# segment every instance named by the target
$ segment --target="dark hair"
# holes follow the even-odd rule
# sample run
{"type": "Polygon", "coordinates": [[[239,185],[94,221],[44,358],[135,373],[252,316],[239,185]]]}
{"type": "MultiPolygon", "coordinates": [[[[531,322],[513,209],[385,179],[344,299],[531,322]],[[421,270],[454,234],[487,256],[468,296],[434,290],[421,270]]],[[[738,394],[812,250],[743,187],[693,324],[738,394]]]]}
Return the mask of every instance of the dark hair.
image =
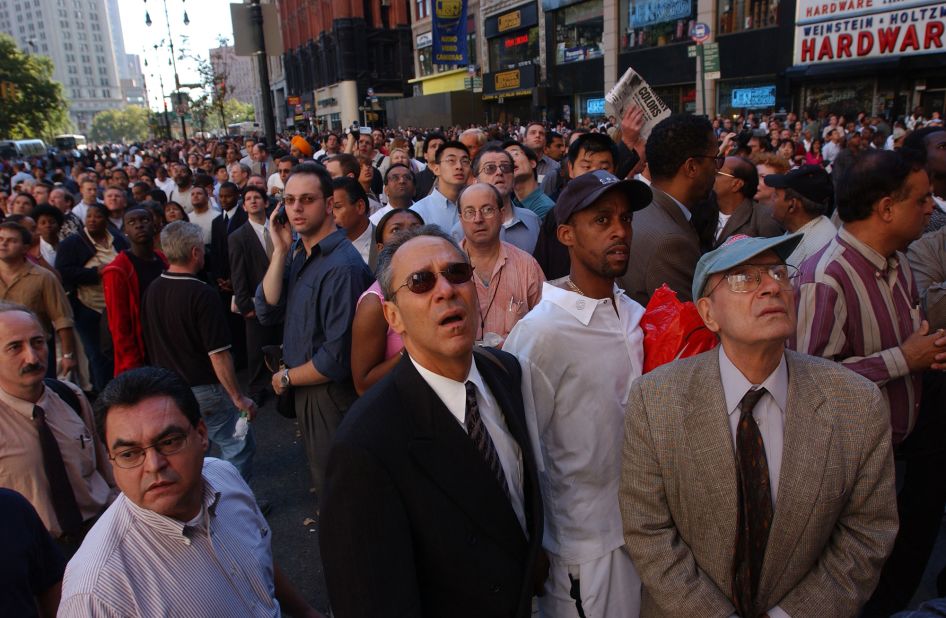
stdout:
{"type": "Polygon", "coordinates": [[[107,416],[111,409],[117,407],[132,407],[148,399],[156,397],[166,397],[171,399],[193,427],[197,427],[201,417],[199,404],[191,389],[177,373],[160,367],[145,366],[126,371],[117,376],[108,383],[96,400],[93,406],[99,437],[107,447],[105,431],[107,416]]]}
{"type": "Polygon", "coordinates": [[[928,126],[909,132],[904,138],[901,147],[899,151],[904,157],[912,161],[925,166],[928,158],[926,140],[927,136],[933,134],[940,132],[946,132],[946,128],[942,126],[928,126]]]}
{"type": "MultiPolygon", "coordinates": [[[[529,161],[538,163],[538,157],[532,149],[518,141],[509,139],[503,142],[502,146],[504,150],[509,147],[516,147],[522,150],[529,160],[529,161]]],[[[532,170],[534,179],[538,180],[538,168],[537,166],[532,170]]]]}
{"type": "Polygon", "coordinates": [[[655,179],[671,179],[689,158],[703,153],[715,142],[711,122],[704,117],[682,114],[673,114],[656,125],[647,141],[646,148],[646,159],[651,176],[655,179]]]}
{"type": "Polygon", "coordinates": [[[922,169],[922,165],[905,157],[898,152],[881,150],[869,150],[858,156],[837,183],[837,207],[839,216],[843,222],[853,222],[869,218],[876,203],[885,197],[902,195],[908,177],[912,172],[922,169]]]}
{"type": "Polygon", "coordinates": [[[32,233],[23,225],[16,221],[26,216],[21,214],[18,218],[16,215],[9,215],[7,219],[0,223],[0,229],[5,229],[14,231],[19,233],[24,245],[29,246],[32,244],[32,233]]]}
{"type": "Polygon", "coordinates": [[[362,201],[365,206],[365,216],[370,215],[370,208],[368,198],[364,189],[356,179],[346,176],[342,176],[337,178],[333,179],[332,183],[333,191],[338,190],[343,190],[347,194],[349,201],[356,205],[358,201],[362,201]]]}
{"type": "Polygon", "coordinates": [[[97,202],[97,203],[87,205],[86,215],[88,215],[88,212],[94,210],[98,211],[103,216],[108,220],[111,216],[109,211],[105,205],[97,202]]]}
{"type": "Polygon", "coordinates": [[[491,142],[480,149],[473,161],[472,166],[473,174],[479,176],[480,162],[483,156],[487,154],[494,154],[503,153],[509,160],[510,164],[514,164],[512,157],[499,143],[491,142]]]}
{"type": "Polygon", "coordinates": [[[384,184],[386,185],[388,181],[388,176],[393,168],[402,168],[406,169],[409,173],[412,183],[416,182],[415,181],[415,176],[413,171],[408,165],[401,163],[397,163],[389,166],[384,176],[384,184]]]}
{"type": "Polygon", "coordinates": [[[426,155],[430,142],[434,140],[440,140],[446,143],[447,139],[443,133],[437,132],[431,132],[426,135],[423,142],[423,150],[426,155]]]}
{"type": "Polygon", "coordinates": [[[383,240],[382,241],[383,232],[388,222],[394,215],[403,213],[405,214],[409,214],[415,217],[421,225],[424,225],[425,223],[421,215],[415,211],[408,208],[396,208],[389,211],[382,216],[375,227],[374,239],[377,244],[382,244],[383,240]]]}
{"type": "MultiPolygon", "coordinates": [[[[244,200],[247,194],[253,192],[259,194],[263,198],[264,202],[268,202],[268,197],[265,190],[263,188],[253,185],[247,185],[243,190],[241,195],[240,190],[234,185],[236,192],[242,196],[244,200]]],[[[233,184],[231,183],[225,183],[228,184],[233,184]]]]}
{"type": "Polygon", "coordinates": [[[469,257],[460,247],[455,239],[438,225],[426,224],[417,228],[409,229],[399,234],[379,252],[378,259],[377,279],[386,300],[394,301],[394,292],[392,279],[393,273],[391,266],[395,253],[405,244],[412,239],[422,236],[430,236],[446,240],[457,252],[459,258],[463,261],[469,263],[469,257]]]}
{"type": "Polygon", "coordinates": [[[736,178],[743,181],[743,186],[740,191],[743,196],[750,199],[754,197],[758,189],[759,184],[759,180],[757,168],[751,161],[744,157],[733,157],[738,160],[738,164],[733,168],[732,173],[736,178]]]}
{"type": "Polygon", "coordinates": [[[38,223],[38,218],[42,216],[48,216],[53,218],[61,228],[64,222],[64,214],[57,208],[47,204],[41,204],[32,209],[30,216],[31,218],[38,223]]]}
{"type": "Polygon", "coordinates": [[[240,189],[234,182],[227,181],[220,184],[219,190],[228,189],[233,191],[239,195],[240,193],[240,189]]]}
{"type": "Polygon", "coordinates": [[[445,141],[437,148],[435,156],[435,162],[439,163],[446,149],[456,149],[461,150],[469,156],[469,149],[462,142],[455,140],[445,141]]]}
{"type": "Polygon", "coordinates": [[[564,136],[556,131],[552,130],[546,132],[548,133],[546,137],[547,144],[551,143],[555,139],[563,139],[564,141],[564,136]]]}
{"type": "Polygon", "coordinates": [[[200,187],[206,189],[214,186],[214,180],[212,176],[202,173],[195,175],[194,182],[194,186],[200,187]]]}
{"type": "Polygon", "coordinates": [[[291,155],[286,155],[278,158],[278,163],[286,163],[286,162],[290,163],[294,168],[299,162],[297,158],[291,155]]]}
{"type": "Polygon", "coordinates": [[[332,184],[332,179],[326,168],[319,164],[314,162],[304,162],[294,167],[289,178],[296,175],[311,175],[316,177],[319,181],[321,190],[324,198],[330,197],[333,193],[332,184]]]}
{"type": "MultiPolygon", "coordinates": [[[[163,204],[165,212],[167,207],[172,205],[178,208],[181,212],[183,216],[183,221],[189,222],[189,217],[187,212],[181,204],[175,201],[168,201],[163,204]]],[[[167,219],[165,215],[165,220],[167,223],[167,219]]]]}
{"type": "Polygon", "coordinates": [[[216,175],[216,173],[222,169],[228,172],[228,168],[227,165],[223,164],[218,164],[214,166],[213,171],[214,175],[216,175]]]}
{"type": "Polygon", "coordinates": [[[336,155],[331,156],[324,160],[325,165],[326,164],[333,161],[338,163],[343,176],[352,175],[356,178],[359,176],[361,169],[361,164],[355,156],[349,153],[341,153],[336,155]]]}
{"type": "Polygon", "coordinates": [[[157,202],[162,205],[167,203],[168,199],[167,194],[163,190],[158,188],[154,188],[149,191],[149,195],[151,199],[157,202]]]}
{"type": "Polygon", "coordinates": [[[611,152],[612,162],[615,167],[617,166],[619,159],[618,147],[608,135],[603,133],[583,133],[569,146],[567,156],[570,163],[574,165],[582,151],[589,153],[611,152]]]}
{"type": "Polygon", "coordinates": [[[29,193],[23,192],[18,192],[15,197],[25,197],[31,204],[31,209],[36,208],[37,202],[33,195],[29,193]]]}

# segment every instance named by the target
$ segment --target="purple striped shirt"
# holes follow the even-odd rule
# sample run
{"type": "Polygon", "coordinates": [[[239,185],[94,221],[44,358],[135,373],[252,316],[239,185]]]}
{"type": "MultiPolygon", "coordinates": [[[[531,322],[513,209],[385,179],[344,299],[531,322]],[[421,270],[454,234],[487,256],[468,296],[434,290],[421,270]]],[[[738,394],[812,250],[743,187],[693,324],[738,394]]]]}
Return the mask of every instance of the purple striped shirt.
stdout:
{"type": "Polygon", "coordinates": [[[797,279],[796,302],[798,317],[796,336],[789,341],[789,348],[834,360],[878,384],[889,406],[894,444],[899,444],[913,429],[919,406],[921,374],[910,374],[906,360],[899,346],[918,328],[922,317],[916,285],[906,257],[899,252],[889,258],[884,257],[842,228],[826,247],[803,262],[797,279]]]}

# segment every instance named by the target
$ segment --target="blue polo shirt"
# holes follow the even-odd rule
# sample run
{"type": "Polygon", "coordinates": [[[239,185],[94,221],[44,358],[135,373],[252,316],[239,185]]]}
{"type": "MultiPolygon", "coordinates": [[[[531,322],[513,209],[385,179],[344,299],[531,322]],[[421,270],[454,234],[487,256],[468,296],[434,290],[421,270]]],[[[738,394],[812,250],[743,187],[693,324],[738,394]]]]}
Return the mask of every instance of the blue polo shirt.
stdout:
{"type": "Polygon", "coordinates": [[[284,323],[283,358],[287,366],[295,367],[311,361],[319,372],[334,381],[341,381],[350,378],[351,330],[358,297],[371,285],[374,279],[363,259],[346,236],[344,230],[339,229],[328,235],[313,247],[308,256],[300,239],[294,243],[288,256],[281,297],[276,305],[269,305],[265,299],[262,283],[258,286],[254,300],[257,317],[264,326],[284,323]]]}
{"type": "Polygon", "coordinates": [[[541,185],[522,200],[514,200],[519,202],[519,205],[532,211],[541,219],[555,206],[555,202],[547,195],[543,191],[541,185]]]}

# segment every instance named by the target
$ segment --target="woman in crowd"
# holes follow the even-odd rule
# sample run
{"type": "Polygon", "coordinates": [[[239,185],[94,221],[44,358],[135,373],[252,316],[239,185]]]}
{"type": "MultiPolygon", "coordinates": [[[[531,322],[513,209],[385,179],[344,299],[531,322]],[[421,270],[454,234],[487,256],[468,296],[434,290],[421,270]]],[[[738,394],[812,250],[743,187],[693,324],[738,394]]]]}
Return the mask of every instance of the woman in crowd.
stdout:
{"type": "Polygon", "coordinates": [[[812,142],[809,150],[805,156],[805,164],[810,165],[815,165],[824,166],[824,160],[822,154],[822,140],[819,138],[815,138],[812,142]]]}
{"type": "Polygon", "coordinates": [[[63,284],[70,296],[75,318],[75,325],[89,360],[92,382],[96,391],[101,391],[113,375],[113,360],[110,354],[104,354],[101,347],[102,327],[101,319],[105,306],[104,292],[100,273],[120,252],[128,247],[127,241],[119,234],[114,236],[108,229],[109,213],[102,204],[94,204],[89,206],[86,216],[84,230],[70,236],[61,242],[57,253],[56,266],[62,276],[63,284]]]}
{"type": "Polygon", "coordinates": [[[189,222],[189,218],[186,212],[180,204],[174,201],[169,201],[164,206],[164,219],[167,224],[180,220],[187,222],[189,222]]]}
{"type": "MultiPolygon", "coordinates": [[[[382,307],[384,299],[380,284],[376,281],[358,298],[352,329],[352,344],[351,367],[355,389],[360,395],[387,374],[398,362],[403,345],[401,337],[389,327],[384,317],[382,307]]],[[[395,209],[382,216],[375,229],[375,240],[381,248],[401,231],[423,225],[423,221],[420,215],[408,209],[395,209]]]]}
{"type": "Polygon", "coordinates": [[[36,223],[36,231],[39,238],[39,252],[49,265],[55,264],[57,251],[60,241],[59,233],[64,221],[64,214],[56,208],[47,204],[41,204],[32,211],[31,217],[36,223]]]}

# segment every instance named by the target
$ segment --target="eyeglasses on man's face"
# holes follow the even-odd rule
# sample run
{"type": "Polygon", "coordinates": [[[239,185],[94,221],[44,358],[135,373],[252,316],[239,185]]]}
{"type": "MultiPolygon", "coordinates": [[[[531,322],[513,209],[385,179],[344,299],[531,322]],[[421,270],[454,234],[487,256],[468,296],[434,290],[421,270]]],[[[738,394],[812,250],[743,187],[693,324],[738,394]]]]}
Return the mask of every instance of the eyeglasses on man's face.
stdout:
{"type": "Polygon", "coordinates": [[[465,208],[461,210],[461,215],[464,221],[471,222],[476,219],[477,214],[481,215],[484,220],[494,218],[498,213],[500,209],[492,206],[487,206],[477,209],[471,207],[465,208]]]}
{"type": "Polygon", "coordinates": [[[288,207],[293,207],[297,201],[303,206],[307,206],[315,203],[324,198],[323,196],[312,194],[304,194],[299,196],[291,195],[285,195],[283,198],[283,203],[288,207]]]}
{"type": "Polygon", "coordinates": [[[451,167],[457,167],[468,168],[471,164],[471,160],[467,157],[458,158],[456,157],[443,157],[437,164],[444,165],[451,167]]]}
{"type": "Polygon", "coordinates": [[[443,276],[450,284],[455,286],[464,284],[472,280],[473,266],[465,262],[458,262],[447,265],[444,270],[437,272],[429,270],[422,270],[411,273],[403,284],[396,289],[395,293],[406,286],[413,294],[425,294],[435,287],[438,276],[443,276]]]}
{"type": "Polygon", "coordinates": [[[743,264],[728,271],[706,296],[710,296],[724,281],[728,284],[730,291],[737,293],[749,293],[758,289],[761,284],[763,271],[779,285],[782,290],[791,290],[793,286],[793,281],[797,276],[798,272],[796,268],[787,264],[777,264],[761,265],[743,264]]]}
{"type": "Polygon", "coordinates": [[[690,158],[704,158],[713,159],[715,164],[716,169],[719,170],[724,166],[726,157],[725,155],[703,155],[698,154],[694,155],[690,155],[690,158]]]}
{"type": "Polygon", "coordinates": [[[514,168],[512,164],[508,163],[497,164],[493,163],[485,163],[480,168],[480,174],[493,175],[498,170],[505,174],[512,173],[514,168]]]}
{"type": "Polygon", "coordinates": [[[186,445],[190,431],[186,432],[176,432],[168,434],[152,444],[142,447],[135,447],[119,450],[109,457],[119,468],[128,469],[138,467],[144,462],[147,450],[154,449],[163,456],[168,456],[180,452],[186,445]]]}

